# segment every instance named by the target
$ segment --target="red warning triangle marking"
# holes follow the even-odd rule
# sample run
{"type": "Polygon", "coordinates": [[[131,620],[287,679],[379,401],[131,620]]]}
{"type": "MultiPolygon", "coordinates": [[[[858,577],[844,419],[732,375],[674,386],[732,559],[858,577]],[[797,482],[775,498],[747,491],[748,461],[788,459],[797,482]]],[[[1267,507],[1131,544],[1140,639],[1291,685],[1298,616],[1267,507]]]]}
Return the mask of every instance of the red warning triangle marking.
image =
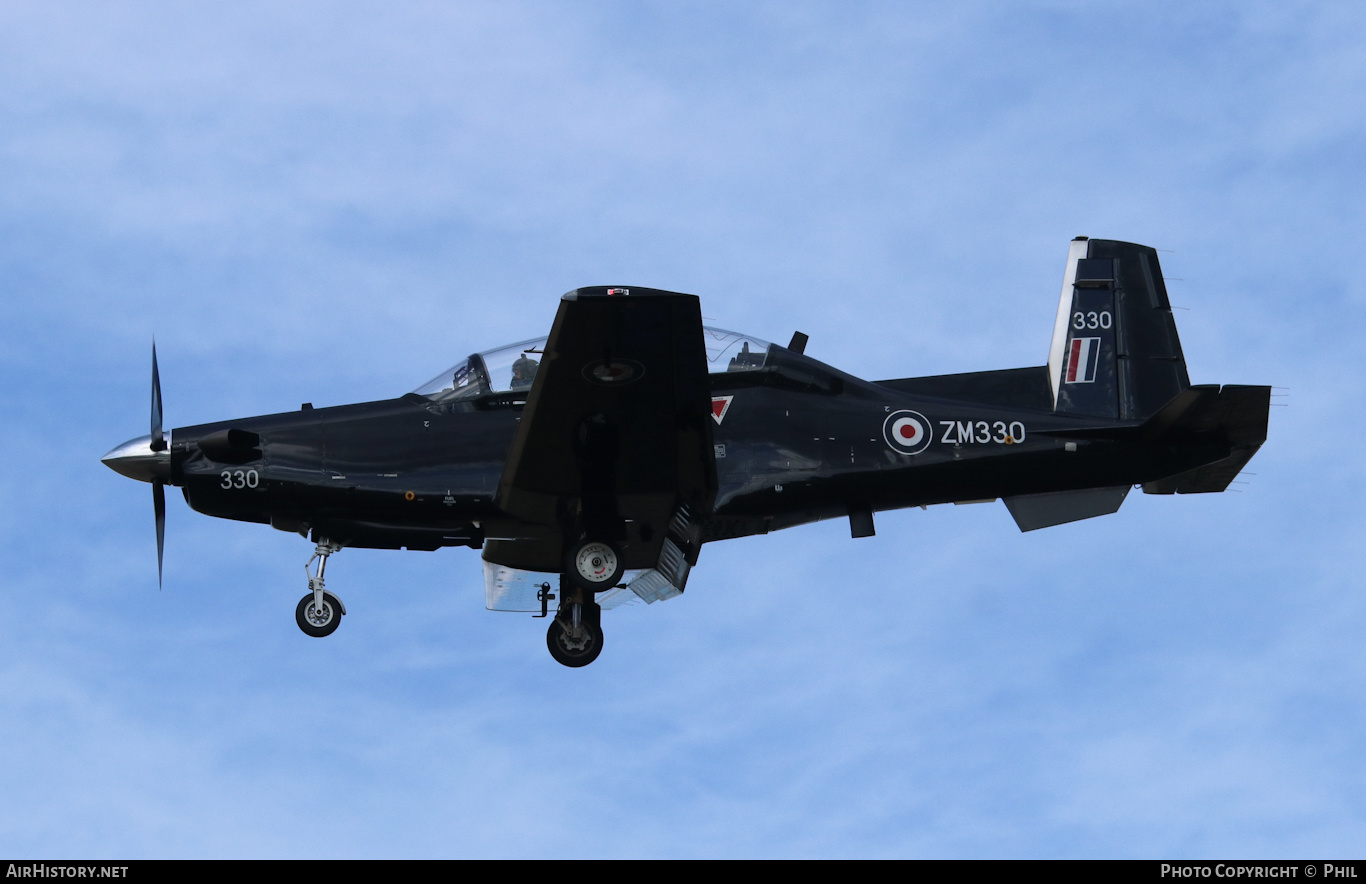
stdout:
{"type": "Polygon", "coordinates": [[[721,424],[727,412],[734,397],[733,395],[712,398],[712,415],[717,424],[721,424]]]}

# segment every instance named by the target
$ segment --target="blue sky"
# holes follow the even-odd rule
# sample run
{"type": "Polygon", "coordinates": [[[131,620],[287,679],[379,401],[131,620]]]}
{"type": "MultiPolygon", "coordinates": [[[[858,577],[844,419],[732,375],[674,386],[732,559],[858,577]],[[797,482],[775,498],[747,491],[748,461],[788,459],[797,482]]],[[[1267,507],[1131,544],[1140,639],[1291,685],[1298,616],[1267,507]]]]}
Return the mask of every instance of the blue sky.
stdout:
{"type": "Polygon", "coordinates": [[[52,857],[843,857],[1317,857],[1355,855],[1366,838],[1362,468],[1362,232],[1366,15],[1342,3],[761,4],[635,3],[555,4],[0,5],[0,688],[0,853],[52,857]],[[157,592],[150,492],[98,463],[105,450],[146,430],[150,339],[157,335],[168,426],[399,395],[469,352],[546,333],[562,291],[617,282],[698,293],[713,323],[779,342],[806,330],[809,354],[870,379],[1043,364],[1069,238],[1079,233],[1160,247],[1193,382],[1277,384],[1269,441],[1235,493],[1177,498],[1132,495],[1116,516],[1020,535],[1001,504],[880,514],[876,538],[853,540],[837,521],[707,547],[682,599],[608,613],[605,654],[588,670],[566,671],[545,654],[542,621],[484,611],[478,554],[344,550],[327,571],[351,615],[328,641],[305,638],[292,621],[311,547],[295,535],[205,518],[170,495],[165,590],[157,592]]]}

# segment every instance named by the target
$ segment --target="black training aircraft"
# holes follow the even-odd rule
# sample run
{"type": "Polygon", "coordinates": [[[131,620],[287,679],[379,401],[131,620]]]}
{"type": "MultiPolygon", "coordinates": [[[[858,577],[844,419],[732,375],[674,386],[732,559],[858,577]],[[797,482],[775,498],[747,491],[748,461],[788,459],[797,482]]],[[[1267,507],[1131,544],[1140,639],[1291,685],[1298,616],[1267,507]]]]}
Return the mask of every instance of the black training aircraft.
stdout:
{"type": "Polygon", "coordinates": [[[190,507],[208,515],[263,523],[313,539],[318,566],[295,617],[306,634],[325,637],[336,629],[346,608],[323,584],[327,558],[344,547],[432,550],[452,545],[482,549],[488,609],[555,613],[546,638],[553,658],[567,666],[588,665],[602,650],[601,610],[632,599],[651,603],[681,594],[704,543],[834,518],[848,518],[853,537],[872,536],[876,511],[932,504],[1002,499],[1023,531],[1116,512],[1132,486],[1157,494],[1223,491],[1265,441],[1270,387],[1190,385],[1156,251],[1136,244],[1079,237],[1071,243],[1048,363],[1037,367],[868,382],[803,355],[807,335],[797,332],[786,347],[702,325],[698,297],[631,286],[580,288],[563,296],[549,337],[475,354],[412,393],[390,400],[240,419],[164,431],[154,347],[151,434],[131,440],[102,458],[112,470],[153,484],[159,575],[164,545],[165,484],[180,486],[190,507]]]}

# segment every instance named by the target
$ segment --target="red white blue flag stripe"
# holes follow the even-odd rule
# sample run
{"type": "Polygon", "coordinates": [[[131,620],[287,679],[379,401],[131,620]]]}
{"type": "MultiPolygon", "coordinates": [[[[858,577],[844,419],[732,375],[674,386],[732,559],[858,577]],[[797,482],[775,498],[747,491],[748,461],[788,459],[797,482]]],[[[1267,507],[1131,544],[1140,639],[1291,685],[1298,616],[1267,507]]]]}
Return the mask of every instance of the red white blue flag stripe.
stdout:
{"type": "Polygon", "coordinates": [[[1064,382],[1069,384],[1076,383],[1090,383],[1095,381],[1099,359],[1101,337],[1077,337],[1070,340],[1064,372],[1064,382]]]}

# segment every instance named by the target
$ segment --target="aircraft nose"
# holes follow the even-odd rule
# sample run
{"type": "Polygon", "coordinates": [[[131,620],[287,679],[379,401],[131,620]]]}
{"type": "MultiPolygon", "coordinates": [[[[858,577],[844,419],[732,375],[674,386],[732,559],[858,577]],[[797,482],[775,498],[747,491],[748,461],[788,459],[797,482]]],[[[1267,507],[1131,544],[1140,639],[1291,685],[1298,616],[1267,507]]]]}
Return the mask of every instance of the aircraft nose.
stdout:
{"type": "Polygon", "coordinates": [[[169,445],[166,450],[154,451],[151,447],[151,435],[144,435],[128,441],[116,447],[100,459],[105,465],[124,476],[146,482],[157,480],[167,482],[170,478],[170,456],[169,445]]]}

